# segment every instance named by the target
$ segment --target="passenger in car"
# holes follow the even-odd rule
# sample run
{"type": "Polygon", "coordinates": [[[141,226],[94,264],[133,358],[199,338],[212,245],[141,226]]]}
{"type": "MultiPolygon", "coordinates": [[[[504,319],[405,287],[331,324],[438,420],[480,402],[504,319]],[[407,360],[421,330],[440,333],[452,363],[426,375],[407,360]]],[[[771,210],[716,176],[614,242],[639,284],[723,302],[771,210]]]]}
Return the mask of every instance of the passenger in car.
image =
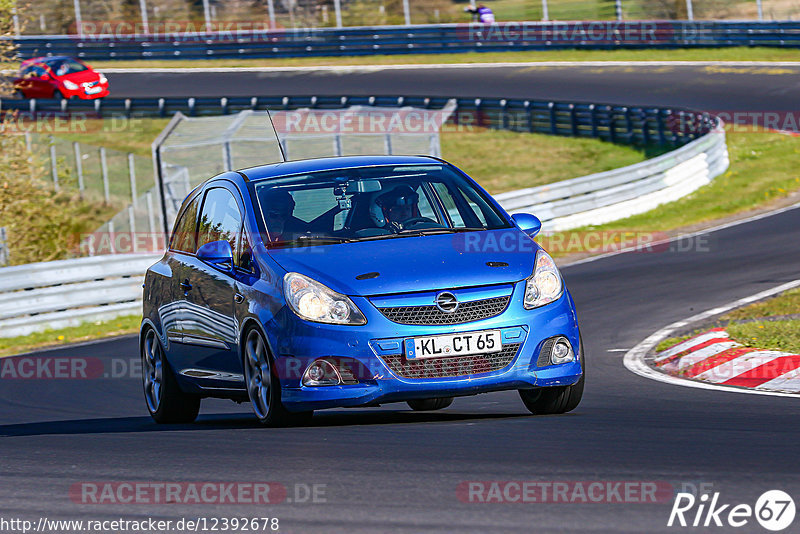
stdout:
{"type": "Polygon", "coordinates": [[[290,241],[296,239],[299,235],[308,231],[308,224],[302,220],[293,215],[294,209],[296,204],[292,196],[288,191],[280,189],[268,189],[264,195],[262,200],[262,204],[266,209],[265,217],[270,242],[285,241],[290,241]]]}

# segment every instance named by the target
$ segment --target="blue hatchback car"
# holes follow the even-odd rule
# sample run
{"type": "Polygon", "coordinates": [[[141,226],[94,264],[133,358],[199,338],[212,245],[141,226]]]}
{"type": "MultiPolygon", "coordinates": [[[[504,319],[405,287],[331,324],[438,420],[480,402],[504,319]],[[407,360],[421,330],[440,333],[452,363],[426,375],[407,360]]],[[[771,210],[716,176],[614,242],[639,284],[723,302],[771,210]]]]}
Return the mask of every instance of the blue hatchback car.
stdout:
{"type": "Polygon", "coordinates": [[[373,156],[324,158],[268,165],[220,174],[194,189],[180,208],[166,254],[146,273],[140,342],[146,405],[158,423],[191,422],[197,417],[202,397],[219,397],[250,403],[260,422],[273,426],[307,421],[317,409],[372,406],[405,401],[414,411],[446,408],[454,397],[515,388],[530,411],[537,414],[563,413],[575,408],[583,396],[585,359],[574,303],[552,258],[532,240],[542,224],[527,213],[510,216],[474,181],[450,163],[430,157],[373,156]]]}

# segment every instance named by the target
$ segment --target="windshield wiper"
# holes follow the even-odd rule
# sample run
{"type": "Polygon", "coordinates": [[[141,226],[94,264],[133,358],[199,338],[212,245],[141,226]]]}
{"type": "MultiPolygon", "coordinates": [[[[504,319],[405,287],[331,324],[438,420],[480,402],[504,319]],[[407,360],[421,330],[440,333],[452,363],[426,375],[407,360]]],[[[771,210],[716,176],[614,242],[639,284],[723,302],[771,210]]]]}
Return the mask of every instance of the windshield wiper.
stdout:
{"type": "Polygon", "coordinates": [[[310,236],[302,235],[293,240],[272,242],[268,244],[268,248],[289,247],[295,245],[301,246],[333,244],[347,243],[353,241],[347,238],[328,236],[310,236]]]}
{"type": "Polygon", "coordinates": [[[419,229],[408,229],[399,231],[396,235],[422,235],[420,236],[450,233],[457,233],[479,231],[485,230],[485,228],[480,227],[476,228],[464,227],[457,227],[453,228],[441,228],[419,229]]]}
{"type": "Polygon", "coordinates": [[[479,231],[487,230],[481,227],[473,228],[465,227],[467,228],[442,228],[420,229],[411,229],[401,230],[396,233],[376,235],[377,236],[369,236],[358,238],[352,240],[357,242],[364,241],[378,240],[398,238],[420,236],[433,235],[438,234],[457,233],[479,231]]]}

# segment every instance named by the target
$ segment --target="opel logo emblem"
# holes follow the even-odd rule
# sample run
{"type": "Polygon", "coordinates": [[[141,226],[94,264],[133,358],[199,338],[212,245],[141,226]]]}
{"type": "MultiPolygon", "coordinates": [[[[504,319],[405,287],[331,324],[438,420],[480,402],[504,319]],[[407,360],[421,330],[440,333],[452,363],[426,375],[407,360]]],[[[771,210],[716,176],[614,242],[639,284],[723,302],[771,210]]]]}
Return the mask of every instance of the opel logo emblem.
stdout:
{"type": "Polygon", "coordinates": [[[459,306],[459,303],[456,297],[452,293],[448,292],[443,292],[438,294],[435,301],[436,307],[440,310],[445,313],[452,313],[456,311],[459,306]]]}

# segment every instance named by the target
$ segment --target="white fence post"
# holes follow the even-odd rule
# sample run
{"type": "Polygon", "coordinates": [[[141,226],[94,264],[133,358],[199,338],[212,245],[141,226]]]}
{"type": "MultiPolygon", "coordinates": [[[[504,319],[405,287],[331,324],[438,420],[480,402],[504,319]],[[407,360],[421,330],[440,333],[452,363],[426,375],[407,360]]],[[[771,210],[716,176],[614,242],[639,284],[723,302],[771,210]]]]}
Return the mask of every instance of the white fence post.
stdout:
{"type": "Polygon", "coordinates": [[[128,165],[130,184],[132,203],[133,208],[137,210],[138,206],[136,180],[134,155],[130,152],[128,155],[128,165]]]}
{"type": "Polygon", "coordinates": [[[77,175],[78,179],[79,190],[82,195],[85,187],[82,166],[82,156],[80,148],[80,144],[77,142],[73,142],[74,157],[75,157],[77,175]]]}
{"type": "Polygon", "coordinates": [[[106,150],[103,146],[99,150],[101,162],[101,169],[103,182],[105,203],[110,203],[110,193],[108,172],[106,156],[106,150]]]}

